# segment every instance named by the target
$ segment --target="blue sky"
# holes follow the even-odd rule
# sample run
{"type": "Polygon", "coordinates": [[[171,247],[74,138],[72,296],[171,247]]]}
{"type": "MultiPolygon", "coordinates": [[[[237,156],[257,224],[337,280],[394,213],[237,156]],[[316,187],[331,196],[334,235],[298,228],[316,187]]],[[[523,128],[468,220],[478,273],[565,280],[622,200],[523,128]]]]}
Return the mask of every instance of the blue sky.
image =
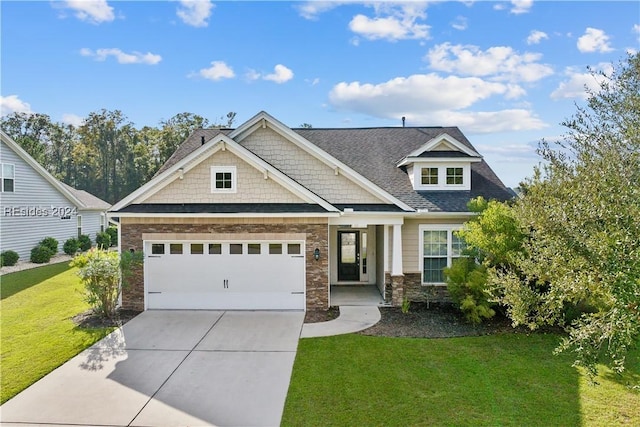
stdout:
{"type": "Polygon", "coordinates": [[[0,4],[2,47],[1,77],[2,115],[17,111],[48,114],[55,121],[79,124],[81,118],[98,109],[120,110],[138,127],[153,125],[180,112],[196,113],[216,122],[229,111],[237,112],[236,126],[263,109],[292,128],[307,122],[315,127],[354,127],[399,126],[404,115],[408,126],[459,126],[508,186],[515,186],[531,173],[539,160],[534,151],[541,138],[556,139],[565,131],[558,124],[575,112],[575,104],[584,102],[584,85],[595,85],[585,67],[606,70],[629,52],[640,51],[640,4],[633,1],[616,2],[494,1],[370,3],[354,2],[137,1],[73,1],[4,1],[0,4]]]}

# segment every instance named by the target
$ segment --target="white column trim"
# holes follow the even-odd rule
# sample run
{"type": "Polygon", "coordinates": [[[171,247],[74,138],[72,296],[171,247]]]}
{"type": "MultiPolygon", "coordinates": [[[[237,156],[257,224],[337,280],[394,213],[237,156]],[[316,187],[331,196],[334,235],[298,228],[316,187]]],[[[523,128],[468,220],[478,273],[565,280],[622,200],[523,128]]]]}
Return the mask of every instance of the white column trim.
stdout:
{"type": "Polygon", "coordinates": [[[389,234],[390,226],[384,224],[383,229],[383,243],[384,241],[383,248],[383,272],[390,272],[389,264],[390,244],[389,234]]]}
{"type": "Polygon", "coordinates": [[[403,274],[402,261],[402,225],[393,225],[393,254],[391,274],[393,276],[398,276],[403,274]]]}

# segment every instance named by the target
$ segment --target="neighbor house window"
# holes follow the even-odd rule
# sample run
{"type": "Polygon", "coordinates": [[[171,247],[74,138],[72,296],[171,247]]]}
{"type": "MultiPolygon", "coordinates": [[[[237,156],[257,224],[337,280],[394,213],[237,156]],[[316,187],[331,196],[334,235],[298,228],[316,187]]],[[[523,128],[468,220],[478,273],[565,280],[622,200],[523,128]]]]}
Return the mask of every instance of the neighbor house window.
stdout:
{"type": "Polygon", "coordinates": [[[1,183],[1,192],[14,192],[15,172],[15,166],[12,164],[1,164],[0,172],[2,176],[1,183]]]}
{"type": "Polygon", "coordinates": [[[452,167],[446,169],[446,185],[463,185],[463,168],[459,167],[452,167]]]}
{"type": "Polygon", "coordinates": [[[437,185],[438,183],[438,168],[422,168],[421,173],[421,181],[422,185],[437,185]]]}
{"type": "Polygon", "coordinates": [[[428,226],[420,226],[422,276],[422,282],[426,284],[440,284],[445,282],[443,270],[446,267],[451,266],[452,261],[461,256],[465,246],[464,241],[455,235],[456,228],[445,226],[438,227],[428,226]]]}
{"type": "Polygon", "coordinates": [[[77,234],[79,239],[82,234],[82,217],[81,215],[77,215],[77,234]]]}
{"type": "Polygon", "coordinates": [[[237,175],[235,166],[217,167],[215,166],[211,168],[211,191],[214,193],[235,193],[236,189],[237,175]]]}

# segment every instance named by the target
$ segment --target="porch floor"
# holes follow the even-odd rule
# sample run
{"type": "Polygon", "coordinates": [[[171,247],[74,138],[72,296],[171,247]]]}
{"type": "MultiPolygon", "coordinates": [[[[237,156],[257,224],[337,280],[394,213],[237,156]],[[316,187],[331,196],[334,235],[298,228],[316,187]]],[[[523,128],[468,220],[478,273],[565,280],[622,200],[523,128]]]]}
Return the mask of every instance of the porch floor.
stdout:
{"type": "Polygon", "coordinates": [[[383,299],[377,286],[375,285],[332,285],[330,288],[330,304],[333,306],[372,306],[385,305],[384,299],[383,299]]]}

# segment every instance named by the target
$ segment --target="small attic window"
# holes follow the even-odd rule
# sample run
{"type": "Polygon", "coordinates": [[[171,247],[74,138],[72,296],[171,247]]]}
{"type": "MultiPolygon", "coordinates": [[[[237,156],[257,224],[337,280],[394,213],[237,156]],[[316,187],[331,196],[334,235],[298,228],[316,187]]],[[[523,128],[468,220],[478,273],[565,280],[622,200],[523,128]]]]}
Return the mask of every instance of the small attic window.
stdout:
{"type": "Polygon", "coordinates": [[[236,193],[237,174],[235,166],[213,166],[211,169],[211,193],[236,193]]]}
{"type": "Polygon", "coordinates": [[[451,167],[446,169],[446,185],[463,185],[463,168],[459,167],[451,167]]]}

